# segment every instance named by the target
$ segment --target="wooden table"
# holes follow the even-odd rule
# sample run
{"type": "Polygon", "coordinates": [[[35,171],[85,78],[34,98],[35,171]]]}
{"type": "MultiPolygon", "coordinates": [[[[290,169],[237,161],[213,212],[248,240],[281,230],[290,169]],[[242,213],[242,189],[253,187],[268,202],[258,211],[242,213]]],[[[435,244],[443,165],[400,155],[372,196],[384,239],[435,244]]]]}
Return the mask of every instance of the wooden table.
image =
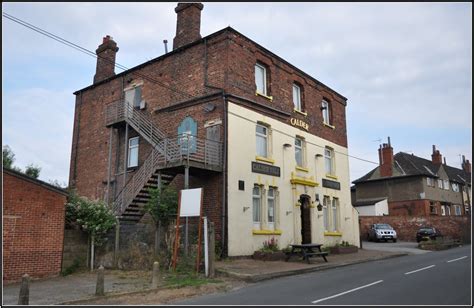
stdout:
{"type": "Polygon", "coordinates": [[[286,260],[287,261],[294,255],[299,255],[303,257],[303,260],[306,260],[308,264],[310,263],[309,258],[314,256],[318,256],[323,258],[325,262],[328,262],[326,258],[328,254],[328,252],[323,252],[321,249],[322,244],[311,243],[309,244],[297,244],[289,245],[292,247],[291,252],[288,253],[286,260]],[[314,251],[315,248],[318,251],[314,251]]]}

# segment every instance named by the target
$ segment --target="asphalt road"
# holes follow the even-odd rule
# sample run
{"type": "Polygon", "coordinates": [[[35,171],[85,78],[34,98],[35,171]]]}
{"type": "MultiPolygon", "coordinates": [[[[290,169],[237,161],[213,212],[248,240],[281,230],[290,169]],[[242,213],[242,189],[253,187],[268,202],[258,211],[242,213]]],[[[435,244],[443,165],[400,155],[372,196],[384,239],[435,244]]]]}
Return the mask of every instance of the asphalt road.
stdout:
{"type": "Polygon", "coordinates": [[[365,263],[306,274],[276,279],[253,284],[247,287],[232,292],[210,295],[173,303],[177,305],[315,305],[466,305],[472,304],[471,289],[471,245],[447,250],[401,257],[365,263]]]}

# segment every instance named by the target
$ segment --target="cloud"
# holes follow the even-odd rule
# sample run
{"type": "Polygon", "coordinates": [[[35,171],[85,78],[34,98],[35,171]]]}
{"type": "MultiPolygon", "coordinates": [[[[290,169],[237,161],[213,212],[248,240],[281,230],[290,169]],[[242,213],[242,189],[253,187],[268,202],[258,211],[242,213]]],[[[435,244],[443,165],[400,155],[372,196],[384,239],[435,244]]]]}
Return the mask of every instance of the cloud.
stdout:
{"type": "MultiPolygon", "coordinates": [[[[377,162],[378,143],[373,140],[390,136],[396,146],[395,151],[408,148],[421,157],[430,157],[431,144],[437,144],[455,164],[456,155],[461,154],[471,157],[472,105],[472,4],[463,3],[204,3],[201,32],[204,37],[229,25],[348,98],[347,123],[350,153],[377,162]]],[[[94,52],[105,34],[112,35],[118,44],[117,62],[129,68],[164,54],[163,39],[168,39],[170,49],[176,28],[175,3],[1,3],[4,11],[70,40],[94,52]]],[[[25,99],[34,96],[44,98],[58,93],[69,109],[63,111],[70,117],[69,129],[62,138],[70,143],[72,125],[73,99],[70,93],[91,83],[95,70],[95,59],[60,44],[2,18],[2,53],[4,97],[25,99]]],[[[3,128],[6,139],[18,140],[15,147],[33,160],[34,149],[28,145],[28,138],[38,140],[36,134],[19,126],[10,126],[7,121],[3,128]]],[[[352,179],[372,169],[372,164],[350,159],[352,179]]],[[[32,109],[26,106],[28,112],[33,112],[37,118],[48,118],[50,110],[32,109]]],[[[43,163],[53,166],[57,162],[44,158],[43,163]]],[[[62,178],[67,178],[68,168],[63,168],[62,178]]],[[[64,161],[69,161],[69,152],[64,154],[64,161]]]]}

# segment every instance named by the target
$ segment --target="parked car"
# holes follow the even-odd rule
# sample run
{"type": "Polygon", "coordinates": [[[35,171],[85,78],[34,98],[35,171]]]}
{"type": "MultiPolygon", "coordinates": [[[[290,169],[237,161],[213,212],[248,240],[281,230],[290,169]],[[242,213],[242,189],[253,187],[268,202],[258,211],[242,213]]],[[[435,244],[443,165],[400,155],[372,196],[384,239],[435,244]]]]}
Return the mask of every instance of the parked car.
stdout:
{"type": "Polygon", "coordinates": [[[441,237],[443,237],[442,236],[441,232],[437,229],[433,227],[422,227],[417,231],[416,236],[416,241],[419,242],[423,240],[427,240],[429,239],[436,240],[436,238],[441,237]]]}
{"type": "Polygon", "coordinates": [[[395,230],[388,224],[378,223],[380,224],[373,224],[369,230],[368,235],[368,239],[369,241],[373,240],[377,242],[377,241],[382,240],[386,241],[388,240],[392,240],[393,242],[397,242],[397,234],[395,230]]]}

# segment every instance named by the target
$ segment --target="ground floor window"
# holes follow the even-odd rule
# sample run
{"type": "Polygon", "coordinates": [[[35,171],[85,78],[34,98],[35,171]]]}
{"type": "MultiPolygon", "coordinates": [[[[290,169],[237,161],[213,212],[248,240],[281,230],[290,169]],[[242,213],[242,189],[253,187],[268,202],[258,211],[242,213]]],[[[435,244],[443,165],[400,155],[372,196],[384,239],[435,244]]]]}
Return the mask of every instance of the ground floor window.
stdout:
{"type": "Polygon", "coordinates": [[[461,210],[461,206],[459,205],[454,205],[455,213],[456,216],[458,216],[462,215],[461,210]]]}
{"type": "Polygon", "coordinates": [[[128,150],[128,164],[127,164],[129,168],[132,167],[137,167],[138,165],[138,159],[139,141],[139,137],[134,137],[129,139],[128,150]]]}
{"type": "Polygon", "coordinates": [[[254,228],[259,229],[260,229],[261,225],[261,192],[262,190],[260,186],[256,185],[255,185],[253,189],[253,193],[252,197],[253,201],[253,222],[254,228]]]}
{"type": "Polygon", "coordinates": [[[275,229],[275,188],[271,186],[268,190],[267,199],[267,203],[268,223],[268,227],[271,231],[275,229]]]}
{"type": "Polygon", "coordinates": [[[331,211],[332,219],[332,223],[331,230],[335,232],[339,230],[339,207],[339,199],[337,198],[333,198],[332,201],[332,213],[331,211]]]}
{"type": "Polygon", "coordinates": [[[324,229],[325,231],[329,231],[329,213],[328,209],[330,205],[330,197],[328,196],[324,196],[323,201],[323,211],[324,225],[324,229]]]}
{"type": "Polygon", "coordinates": [[[430,214],[434,214],[433,215],[437,214],[436,205],[435,206],[434,202],[430,202],[430,214]]]}

